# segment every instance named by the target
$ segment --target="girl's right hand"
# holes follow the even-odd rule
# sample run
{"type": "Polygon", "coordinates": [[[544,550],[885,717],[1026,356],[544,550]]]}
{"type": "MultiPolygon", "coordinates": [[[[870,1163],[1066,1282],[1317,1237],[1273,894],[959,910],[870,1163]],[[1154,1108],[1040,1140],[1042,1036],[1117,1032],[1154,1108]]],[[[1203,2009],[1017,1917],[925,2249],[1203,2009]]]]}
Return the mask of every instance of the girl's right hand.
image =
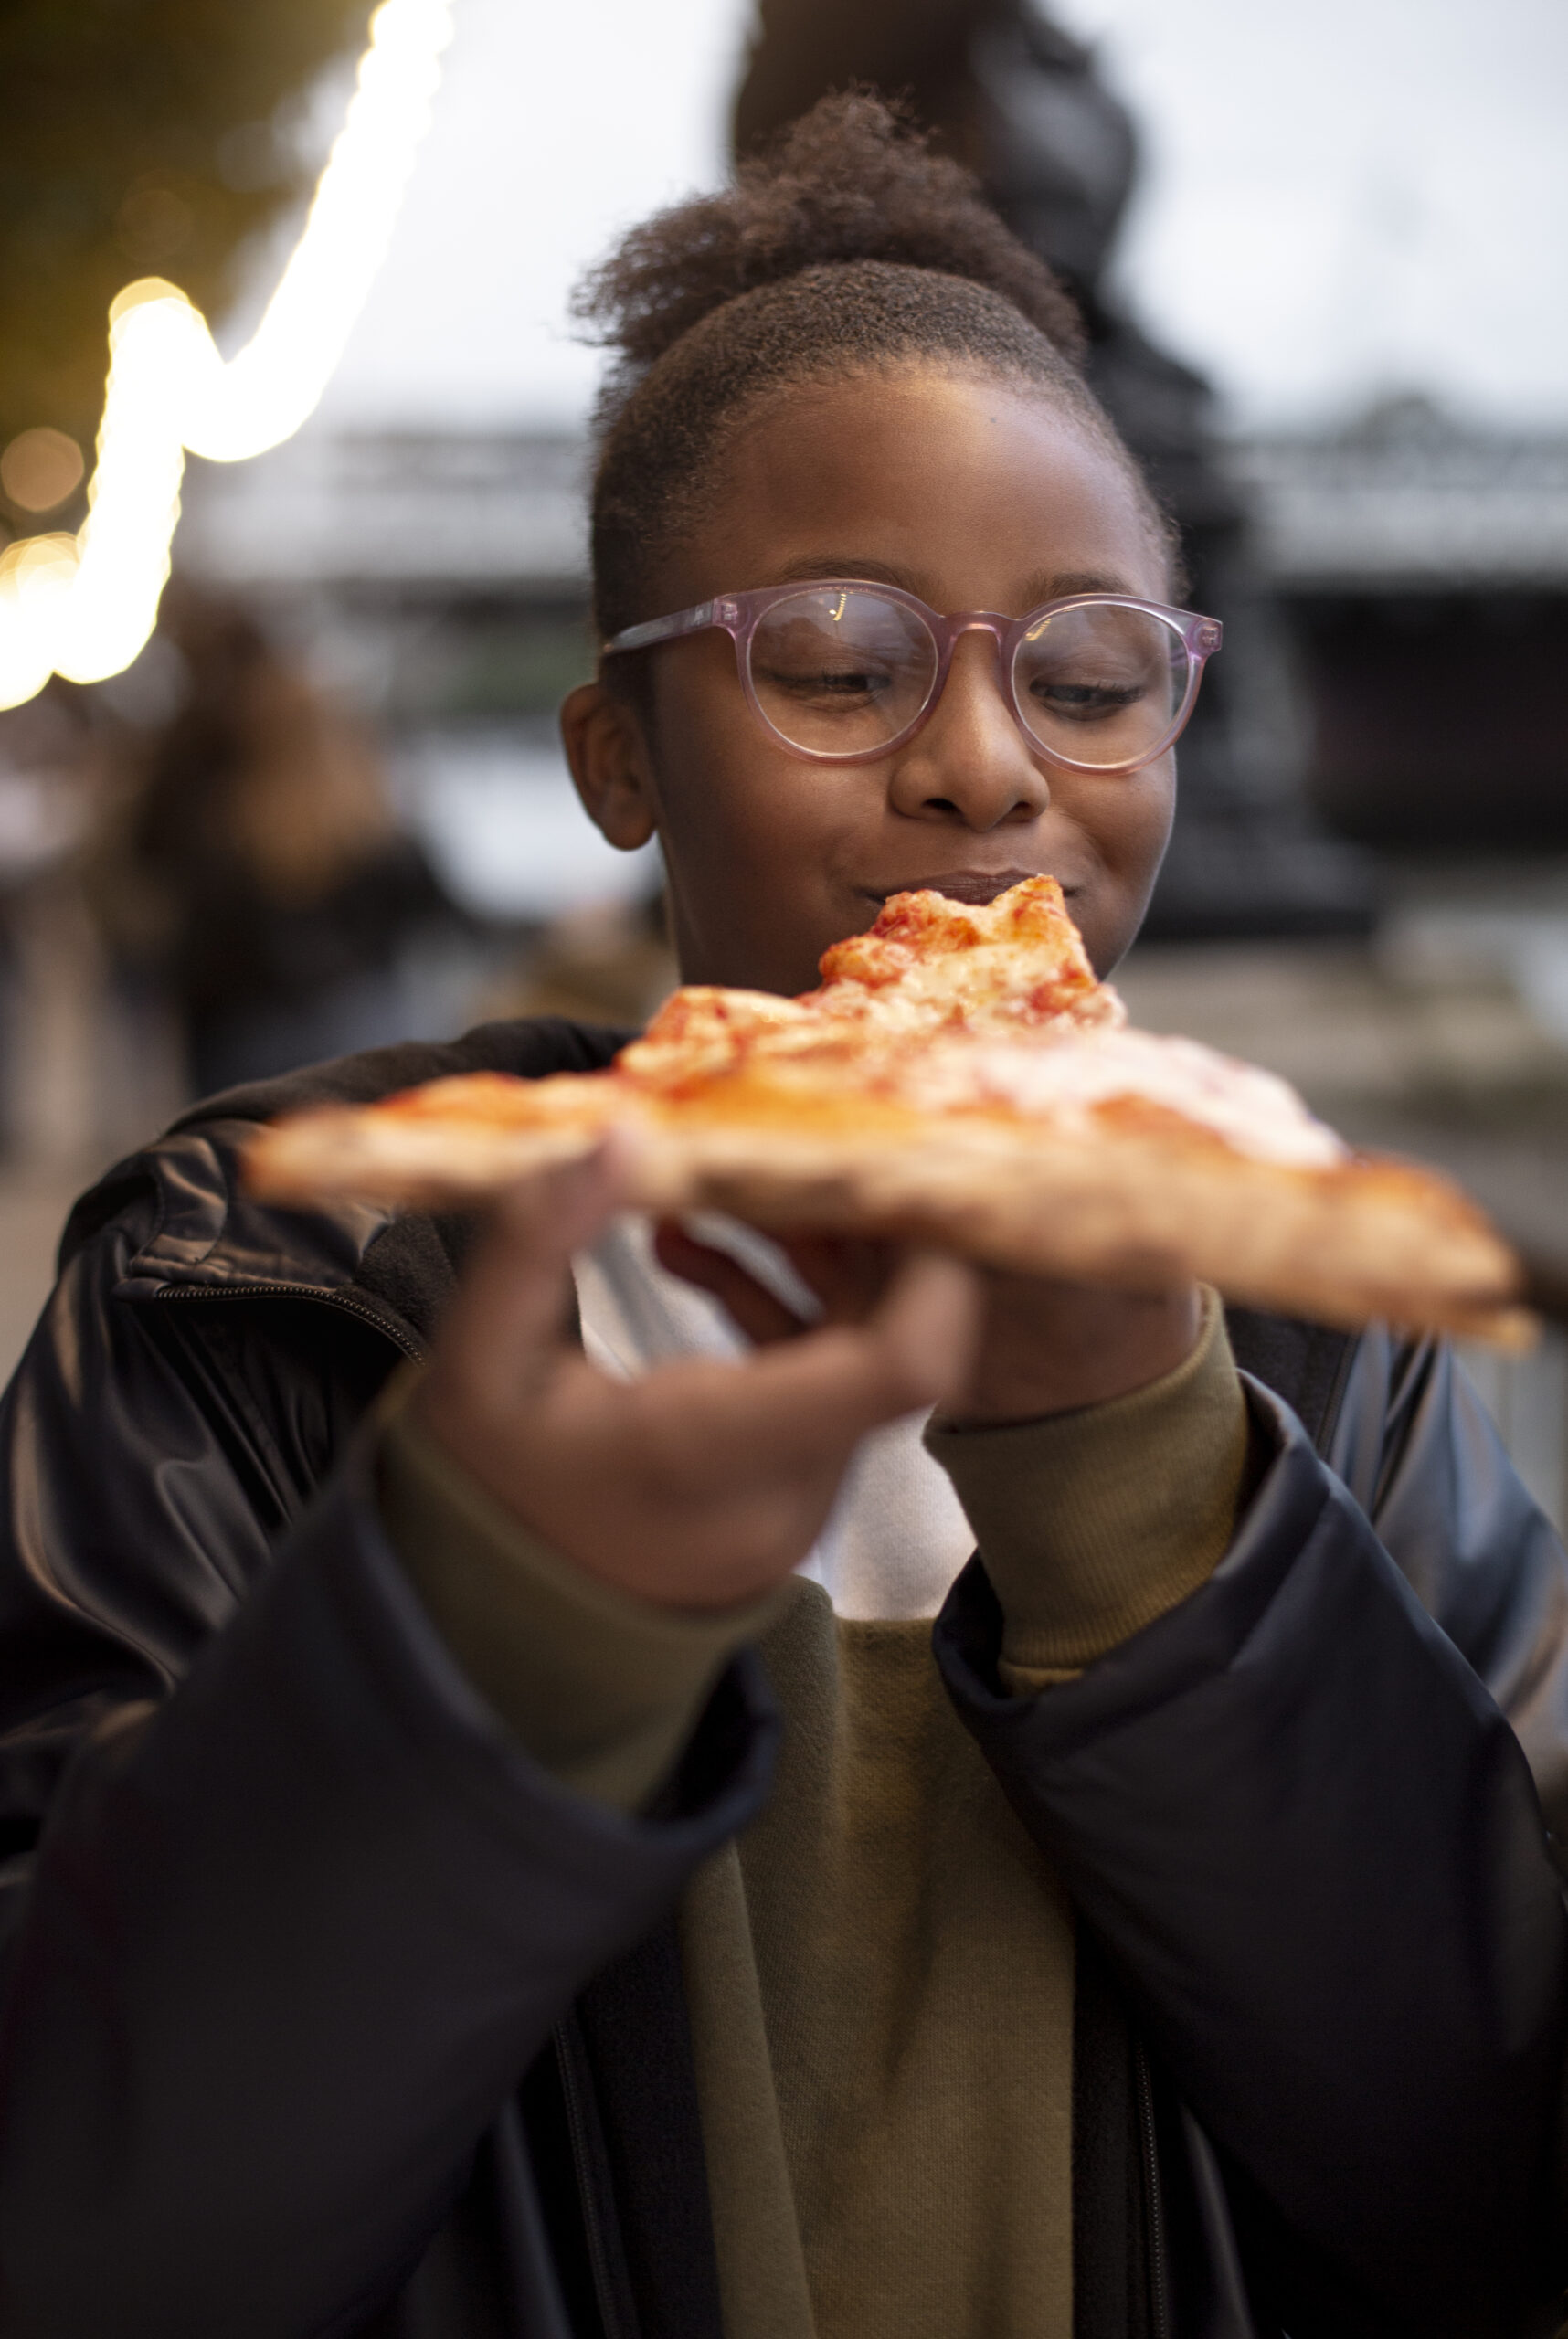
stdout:
{"type": "Polygon", "coordinates": [[[591,1243],[624,1199],[629,1184],[625,1147],[614,1138],[595,1156],[526,1181],[499,1207],[442,1327],[414,1405],[423,1426],[521,1523],[589,1573],[651,1603],[695,1611],[734,1606],[761,1594],[802,1562],[821,1532],[856,1443],[876,1425],[939,1402],[965,1384],[980,1317],[977,1277],[953,1259],[911,1254],[861,1315],[769,1344],[743,1360],[681,1360],[624,1382],[591,1366],[567,1330],[571,1253],[591,1243]]]}

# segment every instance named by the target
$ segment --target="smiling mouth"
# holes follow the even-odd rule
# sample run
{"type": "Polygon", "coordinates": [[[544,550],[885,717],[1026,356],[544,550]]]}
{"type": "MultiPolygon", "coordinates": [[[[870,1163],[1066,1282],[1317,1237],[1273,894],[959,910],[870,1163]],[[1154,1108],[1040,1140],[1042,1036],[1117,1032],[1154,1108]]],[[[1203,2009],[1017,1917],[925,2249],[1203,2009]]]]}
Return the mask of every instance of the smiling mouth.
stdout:
{"type": "MultiPolygon", "coordinates": [[[[869,897],[883,905],[894,894],[927,890],[971,905],[987,905],[1016,884],[1044,873],[1022,867],[992,872],[968,870],[916,876],[881,892],[869,891],[869,897]]],[[[1063,894],[1070,900],[1079,888],[1075,884],[1063,881],[1063,894]]]]}

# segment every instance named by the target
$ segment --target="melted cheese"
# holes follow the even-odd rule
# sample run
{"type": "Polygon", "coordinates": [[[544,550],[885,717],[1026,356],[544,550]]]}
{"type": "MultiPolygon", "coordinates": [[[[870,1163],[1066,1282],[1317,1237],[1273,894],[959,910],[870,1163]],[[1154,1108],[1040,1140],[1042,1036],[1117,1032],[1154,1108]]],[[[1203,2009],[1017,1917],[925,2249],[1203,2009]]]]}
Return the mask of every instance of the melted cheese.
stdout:
{"type": "Polygon", "coordinates": [[[1314,1117],[1290,1086],[1272,1074],[1231,1059],[1196,1042],[1124,1029],[1028,1046],[933,1047],[900,1067],[895,1086],[901,1100],[926,1111],[982,1110],[990,1104],[1031,1117],[1070,1122],[1103,1105],[1129,1097],[1151,1103],[1209,1129],[1240,1153],[1284,1166],[1321,1169],[1345,1159],[1346,1148],[1331,1130],[1314,1117]]]}
{"type": "Polygon", "coordinates": [[[926,1113],[997,1111],[1069,1125],[1101,1107],[1134,1098],[1182,1117],[1245,1155],[1282,1165],[1321,1169],[1344,1159],[1345,1148],[1280,1079],[1191,1042],[1133,1032],[1116,991],[1097,979],[1054,879],[1024,881],[986,906],[956,904],[931,891],[892,896],[870,931],[834,946],[821,959],[821,988],[797,1000],[705,985],[679,990],[617,1062],[620,1074],[660,1097],[694,1101],[706,1090],[744,1074],[754,1111],[770,1087],[785,1107],[789,1097],[879,1099],[926,1113]]]}

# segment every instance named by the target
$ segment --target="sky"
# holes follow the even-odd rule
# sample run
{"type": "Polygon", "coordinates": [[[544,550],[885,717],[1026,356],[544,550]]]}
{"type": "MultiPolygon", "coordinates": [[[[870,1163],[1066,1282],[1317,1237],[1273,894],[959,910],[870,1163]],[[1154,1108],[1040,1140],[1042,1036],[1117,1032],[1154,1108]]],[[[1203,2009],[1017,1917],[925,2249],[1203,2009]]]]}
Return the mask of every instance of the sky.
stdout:
{"type": "MultiPolygon", "coordinates": [[[[1148,330],[1211,375],[1237,428],[1282,428],[1348,418],[1375,397],[1421,390],[1467,419],[1568,428],[1568,5],[1560,0],[1055,0],[1058,19],[1097,43],[1106,72],[1139,113],[1146,162],[1118,267],[1123,293],[1148,330]]],[[[570,339],[565,304],[569,283],[623,226],[723,173],[726,107],[747,37],[751,0],[460,0],[446,79],[385,266],[323,407],[326,426],[522,427],[578,420],[590,397],[599,360],[570,339]]]]}

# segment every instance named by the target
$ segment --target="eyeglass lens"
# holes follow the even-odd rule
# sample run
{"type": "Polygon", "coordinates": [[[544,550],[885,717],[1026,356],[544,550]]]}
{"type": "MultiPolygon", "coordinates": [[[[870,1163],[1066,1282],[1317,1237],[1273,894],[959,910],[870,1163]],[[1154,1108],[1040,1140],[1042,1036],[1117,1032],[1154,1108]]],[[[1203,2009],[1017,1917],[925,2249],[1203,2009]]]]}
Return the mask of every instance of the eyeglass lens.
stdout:
{"type": "MultiPolygon", "coordinates": [[[[850,756],[874,751],[913,725],[929,699],[939,661],[936,639],[917,612],[874,591],[835,588],[810,588],[773,605],[755,628],[749,654],[752,687],[766,721],[789,743],[817,755],[850,756]]],[[[1186,690],[1188,658],[1181,635],[1166,621],[1113,605],[1092,605],[1053,613],[1032,628],[1014,654],[1013,683],[1019,710],[1031,735],[1066,761],[1092,767],[1132,765],[1149,757],[1170,731],[1186,690]]]]}
{"type": "Polygon", "coordinates": [[[1181,635],[1169,622],[1139,609],[1109,603],[1082,605],[1050,613],[1027,631],[1015,652],[1012,675],[1016,702],[1027,729],[1044,746],[1066,762],[1089,767],[1135,767],[1151,757],[1171,730],[1186,693],[1189,658],[1181,635]]]}
{"type": "Polygon", "coordinates": [[[874,592],[835,589],[805,591],[774,605],[758,622],[751,641],[751,683],[765,717],[784,740],[817,754],[852,755],[874,749],[896,736],[918,717],[931,691],[938,662],[936,640],[917,613],[874,592]]]}

